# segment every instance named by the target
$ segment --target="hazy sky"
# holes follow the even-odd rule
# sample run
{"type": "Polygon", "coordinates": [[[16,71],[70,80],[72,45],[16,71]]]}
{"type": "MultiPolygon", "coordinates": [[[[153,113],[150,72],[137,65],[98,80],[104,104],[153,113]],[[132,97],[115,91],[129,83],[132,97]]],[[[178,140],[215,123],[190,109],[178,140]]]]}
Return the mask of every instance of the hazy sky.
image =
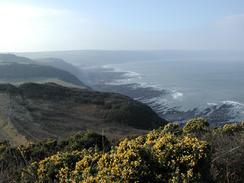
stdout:
{"type": "Polygon", "coordinates": [[[233,49],[244,50],[244,0],[0,0],[0,52],[61,50],[94,49],[124,50],[149,49],[233,49]]]}

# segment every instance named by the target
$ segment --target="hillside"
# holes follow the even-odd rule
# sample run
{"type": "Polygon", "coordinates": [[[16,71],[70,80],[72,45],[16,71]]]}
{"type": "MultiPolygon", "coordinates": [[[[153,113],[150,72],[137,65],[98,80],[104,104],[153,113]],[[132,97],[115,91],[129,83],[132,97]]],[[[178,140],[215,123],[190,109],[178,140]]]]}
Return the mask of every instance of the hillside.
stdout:
{"type": "Polygon", "coordinates": [[[41,65],[34,61],[30,59],[24,57],[20,57],[15,55],[9,54],[0,54],[0,83],[6,83],[19,84],[27,82],[34,82],[38,83],[53,82],[67,86],[74,86],[86,88],[87,86],[80,81],[77,77],[68,72],[61,69],[46,65],[41,65]]]}
{"type": "Polygon", "coordinates": [[[28,58],[20,56],[19,56],[12,54],[0,54],[0,62],[13,63],[25,64],[32,63],[32,60],[28,58]]]}
{"type": "Polygon", "coordinates": [[[78,78],[82,80],[82,74],[83,74],[80,68],[76,66],[72,65],[72,64],[67,62],[62,59],[58,58],[43,58],[41,59],[35,59],[36,62],[38,62],[38,64],[43,65],[51,66],[68,72],[73,74],[74,75],[78,78]]]}
{"type": "Polygon", "coordinates": [[[34,141],[49,137],[62,138],[79,131],[92,130],[98,133],[103,133],[112,138],[143,133],[147,130],[156,128],[165,123],[151,108],[141,103],[119,94],[97,92],[85,89],[71,88],[61,86],[53,83],[41,84],[27,83],[29,84],[23,84],[18,87],[8,84],[0,84],[0,122],[2,127],[0,133],[1,139],[7,139],[16,144],[22,144],[29,140],[34,141]]]}

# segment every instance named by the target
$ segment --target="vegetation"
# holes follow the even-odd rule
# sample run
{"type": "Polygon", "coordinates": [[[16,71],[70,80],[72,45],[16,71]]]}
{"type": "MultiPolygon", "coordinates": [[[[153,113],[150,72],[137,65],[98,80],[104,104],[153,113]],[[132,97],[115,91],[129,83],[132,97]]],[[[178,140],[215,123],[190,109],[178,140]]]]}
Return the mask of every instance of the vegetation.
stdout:
{"type": "Polygon", "coordinates": [[[208,128],[209,124],[206,119],[202,118],[197,118],[190,120],[186,122],[185,127],[184,125],[183,130],[185,133],[200,134],[204,133],[208,131],[208,128]]]}
{"type": "Polygon", "coordinates": [[[101,132],[102,127],[104,129],[104,133],[108,136],[114,136],[114,138],[124,136],[124,134],[142,134],[141,131],[157,128],[166,123],[166,121],[158,116],[151,108],[146,105],[120,94],[102,92],[98,92],[91,90],[87,90],[76,88],[70,88],[58,85],[54,83],[39,84],[35,83],[27,83],[15,86],[8,84],[0,84],[0,94],[4,94],[0,100],[3,107],[0,106],[0,117],[4,115],[9,118],[19,133],[32,140],[43,138],[54,137],[63,138],[78,130],[91,129],[96,132],[101,132]],[[113,129],[113,134],[108,131],[113,129]],[[10,97],[4,97],[5,93],[10,97]]]}
{"type": "Polygon", "coordinates": [[[76,134],[66,140],[58,141],[51,139],[36,144],[32,144],[28,146],[12,147],[6,142],[0,143],[0,161],[2,177],[7,182],[59,182],[63,183],[86,182],[168,182],[243,182],[244,178],[244,123],[239,123],[227,124],[222,127],[209,127],[207,121],[201,118],[197,118],[188,121],[183,128],[174,123],[170,123],[165,126],[154,130],[146,134],[132,138],[125,138],[111,145],[106,137],[94,133],[88,132],[76,134]]]}

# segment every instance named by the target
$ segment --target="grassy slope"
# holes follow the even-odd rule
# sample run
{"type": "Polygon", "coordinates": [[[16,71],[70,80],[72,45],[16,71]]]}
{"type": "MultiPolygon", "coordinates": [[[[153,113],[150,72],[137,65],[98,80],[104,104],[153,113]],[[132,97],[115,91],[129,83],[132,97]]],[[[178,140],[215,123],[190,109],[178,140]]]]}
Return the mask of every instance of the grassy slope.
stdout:
{"type": "MultiPolygon", "coordinates": [[[[0,85],[0,93],[7,95],[9,95],[11,113],[9,118],[17,131],[31,140],[37,141],[41,139],[49,137],[62,138],[78,131],[82,131],[90,129],[98,133],[102,133],[106,134],[111,138],[118,138],[123,136],[141,134],[146,132],[146,130],[158,127],[165,123],[152,109],[145,105],[120,94],[96,92],[94,91],[75,88],[69,88],[51,83],[47,84],[38,84],[30,83],[21,85],[18,87],[11,85],[0,85]]],[[[6,111],[1,110],[2,113],[6,115],[6,111]]]]}

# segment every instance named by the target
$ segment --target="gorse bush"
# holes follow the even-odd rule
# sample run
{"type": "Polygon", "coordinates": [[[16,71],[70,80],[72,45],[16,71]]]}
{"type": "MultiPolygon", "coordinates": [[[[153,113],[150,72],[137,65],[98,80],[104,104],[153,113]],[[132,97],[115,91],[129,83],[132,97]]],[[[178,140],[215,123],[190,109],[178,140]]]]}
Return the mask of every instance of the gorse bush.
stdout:
{"type": "Polygon", "coordinates": [[[214,181],[219,182],[235,182],[242,183],[244,179],[244,161],[243,163],[244,155],[244,122],[240,123],[230,123],[226,124],[222,127],[218,127],[212,131],[212,137],[208,140],[212,147],[212,151],[211,170],[213,177],[214,181]]]}
{"type": "Polygon", "coordinates": [[[238,124],[238,123],[225,124],[223,127],[222,132],[229,135],[233,135],[237,133],[239,133],[243,131],[244,131],[244,124],[243,122],[241,123],[238,124]]]}
{"type": "Polygon", "coordinates": [[[234,182],[241,183],[244,179],[244,165],[243,161],[244,155],[244,138],[243,123],[237,123],[227,124],[221,127],[210,128],[205,118],[197,118],[188,121],[182,129],[178,124],[171,123],[140,136],[122,139],[113,146],[111,146],[108,140],[103,136],[89,132],[75,134],[66,140],[59,141],[50,139],[30,146],[13,147],[7,142],[0,143],[0,163],[2,172],[7,175],[6,182],[44,183],[51,183],[55,182],[66,183],[100,183],[123,182],[127,183],[140,182],[144,183],[149,182],[157,183],[166,182],[178,183],[199,182],[234,182]]]}
{"type": "Polygon", "coordinates": [[[60,153],[50,156],[38,162],[34,162],[29,166],[26,168],[22,170],[21,181],[24,182],[30,182],[30,183],[34,181],[43,182],[53,182],[58,180],[59,173],[62,172],[64,168],[74,168],[75,166],[75,162],[79,161],[81,158],[82,152],[76,151],[72,152],[70,152],[60,153]]]}
{"type": "Polygon", "coordinates": [[[98,162],[99,170],[100,170],[98,174],[99,181],[105,182],[109,180],[113,182],[149,182],[155,180],[156,172],[154,167],[157,163],[154,158],[153,155],[147,147],[145,147],[136,140],[131,140],[125,139],[116,147],[114,151],[106,154],[103,154],[101,158],[98,162]]]}
{"type": "Polygon", "coordinates": [[[178,135],[182,134],[182,130],[178,124],[174,123],[168,123],[168,124],[164,126],[163,131],[166,133],[171,133],[177,135],[178,135]]]}
{"type": "Polygon", "coordinates": [[[95,147],[96,148],[99,150],[105,150],[105,151],[109,150],[110,146],[110,143],[106,137],[98,134],[87,131],[86,133],[77,133],[73,135],[66,141],[62,141],[63,145],[64,143],[64,148],[67,150],[80,150],[87,149],[91,147],[95,147]]]}
{"type": "Polygon", "coordinates": [[[200,134],[204,133],[208,131],[209,124],[207,120],[203,118],[196,118],[194,119],[188,120],[183,128],[183,132],[185,133],[200,134]]]}
{"type": "MultiPolygon", "coordinates": [[[[105,151],[110,149],[110,143],[106,137],[92,132],[87,131],[82,133],[78,133],[71,136],[66,140],[58,141],[54,139],[49,139],[41,141],[37,143],[33,143],[26,146],[13,147],[6,141],[0,143],[0,167],[1,173],[0,178],[0,182],[10,182],[15,181],[20,182],[19,177],[20,172],[26,170],[20,170],[24,167],[36,161],[39,161],[48,157],[54,155],[58,152],[67,152],[67,153],[79,150],[87,149],[92,148],[99,150],[103,150],[105,151]]],[[[32,178],[38,175],[34,174],[29,174],[29,178],[32,178]]],[[[38,165],[35,163],[31,165],[38,165]]]]}
{"type": "Polygon", "coordinates": [[[36,182],[51,182],[56,180],[58,182],[192,182],[196,181],[200,182],[206,180],[206,170],[209,170],[210,149],[207,143],[194,137],[186,136],[179,137],[172,134],[164,133],[160,131],[153,131],[145,136],[141,136],[131,140],[125,139],[108,152],[104,153],[92,150],[69,152],[71,153],[59,153],[34,163],[34,171],[33,169],[33,165],[30,166],[22,173],[21,180],[29,182],[33,181],[33,176],[36,182]]]}

